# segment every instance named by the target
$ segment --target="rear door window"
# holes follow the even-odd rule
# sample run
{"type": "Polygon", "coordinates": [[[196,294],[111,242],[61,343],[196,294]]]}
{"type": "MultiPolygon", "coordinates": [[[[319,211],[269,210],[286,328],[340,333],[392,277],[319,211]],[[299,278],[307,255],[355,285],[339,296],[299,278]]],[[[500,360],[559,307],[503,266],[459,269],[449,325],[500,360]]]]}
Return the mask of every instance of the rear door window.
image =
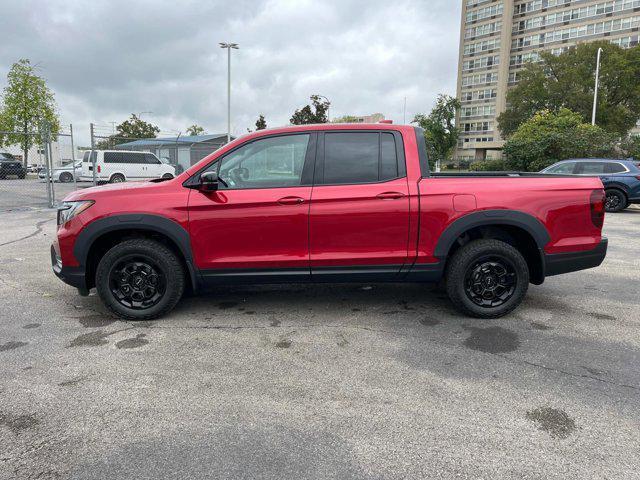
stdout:
{"type": "Polygon", "coordinates": [[[324,150],[323,173],[319,183],[330,185],[374,183],[390,180],[404,175],[400,168],[398,158],[396,140],[392,133],[384,132],[329,132],[324,134],[324,150]]]}
{"type": "Polygon", "coordinates": [[[576,173],[584,175],[601,175],[605,173],[605,168],[606,162],[579,162],[578,165],[577,171],[576,173]]]}

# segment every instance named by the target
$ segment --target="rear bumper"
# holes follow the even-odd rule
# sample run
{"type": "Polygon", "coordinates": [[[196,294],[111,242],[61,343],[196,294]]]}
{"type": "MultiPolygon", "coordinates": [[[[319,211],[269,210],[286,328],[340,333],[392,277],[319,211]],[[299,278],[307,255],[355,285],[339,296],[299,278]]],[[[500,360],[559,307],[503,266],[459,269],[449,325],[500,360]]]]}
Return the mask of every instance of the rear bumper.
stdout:
{"type": "Polygon", "coordinates": [[[57,277],[65,283],[78,289],[82,292],[87,290],[85,274],[85,270],[84,267],[64,267],[53,245],[51,248],[51,259],[53,272],[57,277]]]}
{"type": "Polygon", "coordinates": [[[545,276],[552,276],[592,268],[599,266],[604,260],[606,256],[608,244],[608,240],[605,236],[595,249],[585,251],[554,254],[544,254],[545,268],[545,276]]]}

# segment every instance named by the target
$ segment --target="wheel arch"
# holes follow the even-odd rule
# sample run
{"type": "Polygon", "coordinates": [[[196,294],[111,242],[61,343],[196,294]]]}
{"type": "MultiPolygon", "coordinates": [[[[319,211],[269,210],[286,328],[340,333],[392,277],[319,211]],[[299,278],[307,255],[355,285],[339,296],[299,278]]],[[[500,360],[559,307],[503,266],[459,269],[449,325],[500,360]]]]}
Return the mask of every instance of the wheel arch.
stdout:
{"type": "Polygon", "coordinates": [[[519,250],[523,255],[529,266],[531,282],[535,284],[542,284],[545,278],[544,263],[544,247],[551,239],[546,227],[534,216],[520,211],[510,210],[485,210],[466,215],[453,222],[441,235],[434,251],[434,256],[440,259],[445,265],[449,257],[466,241],[478,238],[493,238],[505,241],[519,250]]]}
{"type": "Polygon", "coordinates": [[[74,245],[74,256],[84,270],[88,288],[94,287],[95,278],[95,269],[99,260],[109,248],[126,238],[139,237],[148,237],[157,239],[166,243],[183,262],[186,268],[192,288],[196,290],[199,282],[194,266],[189,234],[181,225],[165,217],[147,214],[126,214],[111,216],[97,220],[87,225],[79,234],[74,245]]]}

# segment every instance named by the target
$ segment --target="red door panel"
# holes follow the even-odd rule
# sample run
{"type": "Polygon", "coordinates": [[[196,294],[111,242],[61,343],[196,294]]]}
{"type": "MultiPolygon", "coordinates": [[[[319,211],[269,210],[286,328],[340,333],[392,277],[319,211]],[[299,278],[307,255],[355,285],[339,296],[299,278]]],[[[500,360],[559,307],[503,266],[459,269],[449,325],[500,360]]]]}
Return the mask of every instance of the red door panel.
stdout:
{"type": "Polygon", "coordinates": [[[311,186],[237,190],[221,190],[206,194],[195,190],[191,192],[189,202],[189,220],[192,245],[197,269],[235,269],[301,268],[309,266],[308,245],[308,219],[311,191],[311,186]]]}
{"type": "Polygon", "coordinates": [[[313,189],[309,221],[310,249],[311,267],[374,265],[403,265],[407,259],[408,253],[409,219],[409,191],[406,177],[381,183],[353,185],[317,186],[313,189]]]}

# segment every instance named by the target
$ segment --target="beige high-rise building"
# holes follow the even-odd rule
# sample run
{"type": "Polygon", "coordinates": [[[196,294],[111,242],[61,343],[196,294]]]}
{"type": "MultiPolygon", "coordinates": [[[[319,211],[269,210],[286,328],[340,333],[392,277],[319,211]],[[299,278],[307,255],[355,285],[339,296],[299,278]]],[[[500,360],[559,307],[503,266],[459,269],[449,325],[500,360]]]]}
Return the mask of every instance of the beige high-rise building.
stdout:
{"type": "Polygon", "coordinates": [[[457,121],[462,131],[456,153],[458,159],[478,160],[500,157],[503,144],[497,125],[496,117],[506,108],[506,90],[517,82],[518,73],[528,61],[536,61],[540,52],[548,50],[558,54],[579,43],[606,39],[623,47],[638,46],[640,23],[640,0],[463,0],[457,93],[462,105],[457,121]]]}

